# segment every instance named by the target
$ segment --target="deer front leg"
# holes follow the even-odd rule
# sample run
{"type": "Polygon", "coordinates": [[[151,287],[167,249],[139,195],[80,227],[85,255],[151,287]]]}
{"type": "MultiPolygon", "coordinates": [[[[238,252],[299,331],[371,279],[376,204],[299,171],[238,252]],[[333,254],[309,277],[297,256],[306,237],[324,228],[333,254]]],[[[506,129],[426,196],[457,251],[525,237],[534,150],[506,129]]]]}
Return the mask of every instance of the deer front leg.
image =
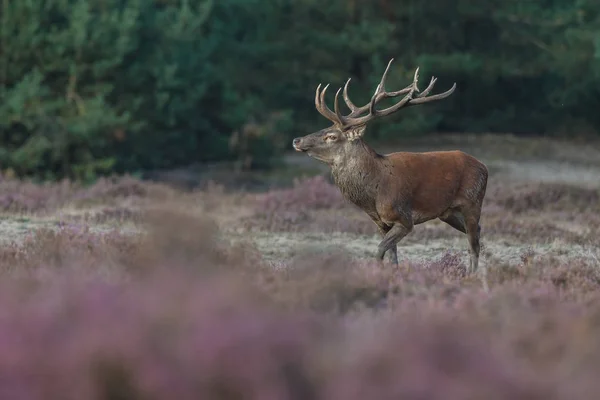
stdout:
{"type": "Polygon", "coordinates": [[[394,265],[398,266],[399,265],[397,251],[397,245],[393,245],[389,252],[388,253],[390,262],[394,265]]]}
{"type": "MultiPolygon", "coordinates": [[[[376,225],[382,237],[384,237],[391,228],[391,226],[386,224],[381,221],[377,215],[371,215],[370,213],[370,217],[376,225]]],[[[397,245],[393,245],[387,253],[389,256],[389,260],[393,265],[398,265],[397,249],[397,245]]]]}
{"type": "Polygon", "coordinates": [[[383,239],[378,246],[378,248],[376,257],[379,263],[383,263],[383,259],[385,254],[388,250],[392,250],[395,260],[394,264],[398,266],[397,253],[397,243],[408,234],[412,230],[412,226],[408,227],[404,225],[399,223],[395,223],[385,234],[383,239]]]}
{"type": "MultiPolygon", "coordinates": [[[[389,261],[394,265],[399,265],[398,261],[397,250],[397,245],[395,244],[391,246],[391,247],[387,253],[389,256],[389,261]]],[[[392,228],[384,224],[384,227],[378,227],[379,230],[381,234],[384,238],[387,233],[392,228]]]]}

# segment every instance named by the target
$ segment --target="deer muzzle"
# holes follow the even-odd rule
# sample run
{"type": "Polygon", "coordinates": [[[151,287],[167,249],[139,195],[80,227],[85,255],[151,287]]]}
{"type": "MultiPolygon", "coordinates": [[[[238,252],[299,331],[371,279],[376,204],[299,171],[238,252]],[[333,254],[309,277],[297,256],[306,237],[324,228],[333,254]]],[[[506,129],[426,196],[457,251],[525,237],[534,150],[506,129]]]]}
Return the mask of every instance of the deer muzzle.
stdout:
{"type": "Polygon", "coordinates": [[[308,149],[302,148],[301,144],[302,140],[301,138],[295,138],[294,140],[293,138],[293,143],[292,143],[295,150],[300,152],[304,152],[308,149]]]}

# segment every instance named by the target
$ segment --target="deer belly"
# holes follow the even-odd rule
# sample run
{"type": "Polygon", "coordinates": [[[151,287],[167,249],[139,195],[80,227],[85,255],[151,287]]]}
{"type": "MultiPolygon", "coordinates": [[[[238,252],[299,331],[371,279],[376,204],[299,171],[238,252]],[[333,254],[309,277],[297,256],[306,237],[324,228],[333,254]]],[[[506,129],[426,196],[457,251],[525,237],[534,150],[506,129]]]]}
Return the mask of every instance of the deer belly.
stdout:
{"type": "Polygon", "coordinates": [[[433,209],[435,208],[428,209],[420,207],[412,210],[412,214],[413,222],[415,225],[434,219],[439,218],[443,219],[449,217],[453,213],[453,209],[433,209]]]}
{"type": "Polygon", "coordinates": [[[436,216],[429,213],[422,213],[417,211],[413,211],[412,216],[414,226],[431,220],[436,218],[436,216]]]}

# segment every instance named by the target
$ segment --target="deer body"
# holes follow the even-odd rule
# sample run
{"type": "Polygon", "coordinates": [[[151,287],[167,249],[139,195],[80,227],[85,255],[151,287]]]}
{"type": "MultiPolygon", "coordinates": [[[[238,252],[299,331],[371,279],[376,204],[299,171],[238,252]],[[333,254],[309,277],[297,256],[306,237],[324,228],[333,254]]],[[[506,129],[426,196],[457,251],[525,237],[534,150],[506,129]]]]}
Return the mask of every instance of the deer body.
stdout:
{"type": "Polygon", "coordinates": [[[344,88],[344,100],[352,112],[347,117],[340,114],[338,103],[339,89],[336,95],[335,113],[322,104],[326,88],[320,94],[318,87],[315,102],[319,112],[334,122],[334,126],[293,140],[295,150],[306,152],[309,156],[326,163],[330,166],[335,183],[345,198],[363,210],[377,226],[383,238],[378,247],[376,258],[381,263],[386,252],[390,251],[392,263],[397,264],[397,243],[412,230],[414,225],[438,218],[468,236],[470,248],[470,272],[478,268],[481,208],[487,185],[488,171],[485,165],[473,157],[461,151],[441,151],[417,153],[402,152],[380,155],[362,140],[368,120],[397,111],[399,108],[448,97],[454,89],[436,96],[426,97],[433,86],[435,78],[424,92],[416,97],[417,72],[412,85],[397,92],[389,93],[385,91],[384,84],[391,60],[369,105],[358,108],[352,103],[347,95],[348,81],[344,88]],[[375,105],[384,98],[397,96],[401,94],[407,94],[402,101],[383,111],[375,110],[375,105]],[[368,110],[368,116],[358,116],[368,110]]]}

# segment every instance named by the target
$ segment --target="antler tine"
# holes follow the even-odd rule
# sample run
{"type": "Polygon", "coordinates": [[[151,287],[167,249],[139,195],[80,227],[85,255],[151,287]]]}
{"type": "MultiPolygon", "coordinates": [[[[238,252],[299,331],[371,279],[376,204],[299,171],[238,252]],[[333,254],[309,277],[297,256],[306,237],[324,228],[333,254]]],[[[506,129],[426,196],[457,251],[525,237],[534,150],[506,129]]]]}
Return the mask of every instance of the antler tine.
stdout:
{"type": "Polygon", "coordinates": [[[417,86],[418,84],[419,73],[420,67],[417,67],[414,74],[413,83],[414,89],[418,92],[419,90],[417,86]]]}
{"type": "Polygon", "coordinates": [[[346,128],[352,126],[362,125],[374,118],[379,117],[386,116],[395,112],[402,107],[416,105],[443,99],[451,95],[454,91],[456,87],[456,83],[446,92],[432,96],[427,97],[433,89],[438,78],[432,77],[430,83],[424,91],[420,92],[418,85],[420,67],[416,67],[412,83],[403,89],[393,92],[387,92],[385,89],[386,80],[392,63],[394,60],[392,57],[388,63],[379,83],[376,88],[369,102],[365,105],[361,107],[357,107],[350,99],[348,93],[349,85],[351,78],[347,80],[343,88],[339,88],[335,95],[334,110],[329,109],[325,102],[325,96],[329,83],[320,91],[320,83],[317,88],[315,99],[315,104],[319,112],[324,116],[339,126],[346,128]],[[399,102],[383,110],[376,110],[376,105],[384,99],[398,96],[405,95],[399,102]],[[349,115],[343,116],[340,109],[339,101],[340,93],[342,93],[344,101],[351,111],[349,115]],[[360,116],[360,115],[368,111],[367,115],[360,116]],[[415,96],[415,93],[420,93],[415,96]]]}
{"type": "Polygon", "coordinates": [[[414,75],[413,82],[409,85],[403,89],[393,92],[386,92],[386,96],[389,97],[395,97],[402,94],[406,94],[411,92],[412,91],[416,92],[420,92],[419,88],[418,87],[418,81],[419,67],[417,67],[417,68],[414,75]]]}
{"type": "MultiPolygon", "coordinates": [[[[326,90],[328,89],[329,85],[328,83],[323,89],[320,94],[319,99],[319,107],[320,107],[322,112],[327,113],[326,109],[325,98],[326,90]]],[[[328,115],[323,114],[326,116],[328,115]]]]}
{"type": "MultiPolygon", "coordinates": [[[[349,78],[344,86],[343,91],[343,97],[346,104],[351,111],[351,113],[345,118],[352,117],[356,117],[370,109],[370,102],[363,106],[358,107],[353,103],[349,97],[348,93],[348,89],[351,78],[349,78]]],[[[390,97],[395,96],[406,93],[408,91],[404,88],[403,90],[395,92],[389,94],[390,97]]],[[[380,101],[384,93],[379,93],[376,98],[376,102],[380,101]]]]}
{"type": "Polygon", "coordinates": [[[322,84],[319,84],[316,89],[315,96],[315,106],[318,111],[320,107],[319,98],[319,93],[321,85],[322,84]]]}
{"type": "MultiPolygon", "coordinates": [[[[344,98],[348,106],[353,112],[346,117],[355,117],[359,116],[370,109],[371,101],[364,106],[360,107],[357,107],[353,104],[348,104],[350,98],[346,98],[347,96],[346,92],[344,92],[344,98]]],[[[397,96],[409,93],[412,89],[412,84],[405,88],[394,92],[378,93],[374,103],[378,104],[384,97],[388,98],[397,97],[397,96]]]]}
{"type": "Polygon", "coordinates": [[[318,85],[316,94],[315,99],[315,105],[320,114],[336,124],[341,124],[341,121],[339,121],[336,114],[328,108],[324,101],[327,88],[329,87],[329,84],[326,85],[320,93],[319,92],[320,84],[318,85]]]}
{"type": "Polygon", "coordinates": [[[348,107],[353,113],[359,109],[350,99],[348,95],[348,87],[351,80],[351,78],[349,78],[346,82],[344,86],[343,93],[343,97],[345,102],[348,107]]]}
{"type": "Polygon", "coordinates": [[[395,58],[391,58],[383,74],[379,85],[378,88],[380,87],[383,92],[385,93],[385,82],[387,78],[387,75],[389,71],[391,65],[394,59],[395,58]]]}
{"type": "Polygon", "coordinates": [[[345,120],[340,111],[339,104],[339,95],[342,90],[341,86],[336,93],[334,101],[334,108],[337,119],[339,120],[342,125],[345,123],[345,120]]]}
{"type": "MultiPolygon", "coordinates": [[[[413,87],[412,84],[405,88],[394,92],[389,92],[387,93],[387,97],[395,97],[400,95],[405,94],[411,91],[413,87]]],[[[419,92],[419,90],[420,89],[416,88],[415,92],[419,92]]]]}
{"type": "Polygon", "coordinates": [[[408,105],[409,106],[415,105],[422,104],[429,102],[443,99],[449,96],[455,91],[456,87],[456,83],[454,83],[452,87],[447,91],[433,96],[425,97],[419,97],[412,99],[408,105]]]}
{"type": "MultiPolygon", "coordinates": [[[[348,95],[348,89],[350,78],[345,84],[343,93],[345,102],[352,112],[344,118],[354,118],[359,116],[365,112],[371,109],[372,102],[374,99],[375,105],[385,98],[391,98],[406,94],[413,91],[413,84],[410,85],[398,91],[390,92],[385,91],[385,83],[389,70],[394,59],[392,58],[388,63],[388,64],[380,82],[371,100],[366,105],[359,107],[353,104],[348,95]]],[[[416,89],[417,93],[419,90],[417,87],[416,89]]]]}
{"type": "Polygon", "coordinates": [[[434,86],[436,81],[437,81],[437,78],[433,77],[432,76],[430,83],[426,89],[415,98],[420,98],[425,97],[430,93],[434,86]]]}
{"type": "Polygon", "coordinates": [[[371,109],[371,113],[374,117],[378,117],[388,115],[392,113],[405,106],[408,102],[412,100],[414,92],[419,90],[417,86],[419,74],[419,67],[415,71],[412,84],[405,89],[408,89],[405,97],[401,101],[390,107],[386,109],[378,111],[374,109],[374,104],[371,109]]]}
{"type": "Polygon", "coordinates": [[[381,84],[382,83],[378,84],[369,104],[369,113],[368,117],[375,114],[375,105],[377,104],[378,100],[383,99],[384,95],[385,94],[381,92],[381,84]]]}
{"type": "Polygon", "coordinates": [[[400,91],[402,93],[406,93],[406,96],[398,103],[386,109],[378,111],[375,108],[378,102],[384,98],[391,97],[389,93],[382,91],[382,83],[379,84],[374,93],[369,104],[369,113],[364,116],[356,118],[346,119],[346,123],[353,125],[358,125],[363,124],[374,118],[391,114],[404,106],[413,99],[413,94],[417,90],[418,75],[419,69],[417,68],[415,72],[412,84],[408,87],[400,91]]]}
{"type": "Polygon", "coordinates": [[[385,83],[393,58],[389,62],[378,86],[371,100],[368,118],[364,118],[367,122],[370,118],[387,115],[403,107],[407,102],[411,100],[414,92],[418,90],[417,83],[418,85],[419,67],[415,70],[412,84],[403,89],[396,92],[388,93],[385,89],[385,83]],[[400,95],[401,94],[406,94],[406,96],[398,103],[386,109],[378,111],[375,108],[376,104],[380,102],[382,99],[400,95]]]}
{"type": "Polygon", "coordinates": [[[394,59],[392,57],[387,65],[385,70],[379,83],[371,99],[369,106],[369,114],[375,114],[375,105],[383,99],[388,97],[388,93],[385,90],[385,82],[391,65],[394,59]]]}
{"type": "Polygon", "coordinates": [[[328,88],[330,84],[327,84],[323,89],[321,92],[319,98],[320,96],[319,103],[320,101],[320,106],[323,106],[325,93],[328,88]]]}

